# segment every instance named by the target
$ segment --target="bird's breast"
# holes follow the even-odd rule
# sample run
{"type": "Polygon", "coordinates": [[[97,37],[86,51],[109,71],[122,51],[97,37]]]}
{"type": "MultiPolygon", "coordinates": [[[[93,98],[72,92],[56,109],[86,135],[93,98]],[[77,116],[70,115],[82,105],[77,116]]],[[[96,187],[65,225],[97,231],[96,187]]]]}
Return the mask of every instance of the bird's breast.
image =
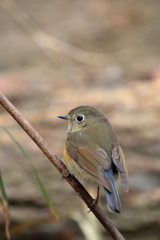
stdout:
{"type": "Polygon", "coordinates": [[[64,162],[67,168],[71,175],[74,175],[76,178],[81,179],[85,179],[90,181],[94,181],[94,182],[96,181],[94,177],[79,165],[68,153],[66,148],[66,144],[64,144],[63,154],[64,156],[64,162]]]}

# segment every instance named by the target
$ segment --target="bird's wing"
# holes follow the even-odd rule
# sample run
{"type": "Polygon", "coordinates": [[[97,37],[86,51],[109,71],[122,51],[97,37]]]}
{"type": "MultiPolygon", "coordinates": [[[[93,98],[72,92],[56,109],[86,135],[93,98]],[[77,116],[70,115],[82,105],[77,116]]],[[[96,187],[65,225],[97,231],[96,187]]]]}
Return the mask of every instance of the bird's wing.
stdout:
{"type": "Polygon", "coordinates": [[[96,179],[98,183],[102,184],[105,187],[110,191],[112,191],[112,189],[109,177],[108,176],[106,170],[110,168],[111,164],[111,161],[108,156],[106,152],[101,148],[97,146],[92,147],[88,146],[87,147],[81,146],[78,144],[72,141],[67,141],[66,144],[67,153],[77,162],[77,164],[84,169],[96,179]]]}
{"type": "Polygon", "coordinates": [[[118,172],[119,177],[121,182],[121,185],[124,191],[128,192],[129,191],[128,176],[127,165],[126,167],[125,159],[123,153],[123,152],[120,146],[119,146],[115,148],[113,148],[112,153],[113,162],[115,165],[118,172]]]}

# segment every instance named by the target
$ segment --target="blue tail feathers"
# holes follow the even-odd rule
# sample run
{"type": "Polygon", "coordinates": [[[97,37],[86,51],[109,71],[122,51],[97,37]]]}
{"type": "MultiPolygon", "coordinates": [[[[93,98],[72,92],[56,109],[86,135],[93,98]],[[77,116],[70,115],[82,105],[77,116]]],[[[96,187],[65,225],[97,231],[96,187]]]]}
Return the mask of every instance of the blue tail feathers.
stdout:
{"type": "Polygon", "coordinates": [[[109,191],[104,187],[105,192],[107,200],[109,210],[112,212],[115,212],[120,213],[121,211],[121,201],[119,196],[118,191],[116,187],[113,175],[113,171],[111,168],[107,170],[107,173],[110,179],[111,184],[112,188],[112,192],[109,191]]]}

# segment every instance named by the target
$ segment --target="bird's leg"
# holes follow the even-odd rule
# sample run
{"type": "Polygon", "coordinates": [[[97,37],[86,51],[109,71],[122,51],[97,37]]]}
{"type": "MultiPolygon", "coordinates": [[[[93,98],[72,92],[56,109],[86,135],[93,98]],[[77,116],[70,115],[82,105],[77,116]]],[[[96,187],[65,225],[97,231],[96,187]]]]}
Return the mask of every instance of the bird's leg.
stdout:
{"type": "Polygon", "coordinates": [[[62,180],[66,178],[70,175],[69,171],[67,174],[62,176],[62,180]]]}
{"type": "MultiPolygon", "coordinates": [[[[91,209],[92,205],[93,207],[96,202],[98,205],[99,199],[99,186],[98,184],[97,192],[97,196],[93,201],[90,207],[91,209]]],[[[86,213],[88,213],[92,210],[90,210],[86,213]]]]}
{"type": "MultiPolygon", "coordinates": [[[[93,200],[96,202],[93,202],[98,204],[99,200],[99,187],[100,189],[99,184],[97,190],[97,195],[96,199],[93,200]]],[[[93,205],[94,205],[94,204],[93,203],[93,205]]]]}

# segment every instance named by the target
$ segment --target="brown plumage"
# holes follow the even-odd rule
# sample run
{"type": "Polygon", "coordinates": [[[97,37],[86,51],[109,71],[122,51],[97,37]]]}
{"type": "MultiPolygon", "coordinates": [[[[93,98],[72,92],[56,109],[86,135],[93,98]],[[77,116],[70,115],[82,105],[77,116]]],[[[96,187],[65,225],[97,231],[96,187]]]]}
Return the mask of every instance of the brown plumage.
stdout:
{"type": "Polygon", "coordinates": [[[100,183],[104,188],[106,195],[108,203],[109,210],[111,211],[121,213],[121,204],[117,189],[114,180],[114,175],[118,174],[123,190],[127,192],[129,190],[128,179],[128,174],[126,165],[123,153],[113,129],[106,117],[97,109],[93,107],[87,106],[82,106],[74,109],[69,112],[67,116],[58,116],[61,118],[68,120],[68,130],[67,137],[64,148],[64,161],[70,173],[79,178],[83,178],[100,183]]]}

